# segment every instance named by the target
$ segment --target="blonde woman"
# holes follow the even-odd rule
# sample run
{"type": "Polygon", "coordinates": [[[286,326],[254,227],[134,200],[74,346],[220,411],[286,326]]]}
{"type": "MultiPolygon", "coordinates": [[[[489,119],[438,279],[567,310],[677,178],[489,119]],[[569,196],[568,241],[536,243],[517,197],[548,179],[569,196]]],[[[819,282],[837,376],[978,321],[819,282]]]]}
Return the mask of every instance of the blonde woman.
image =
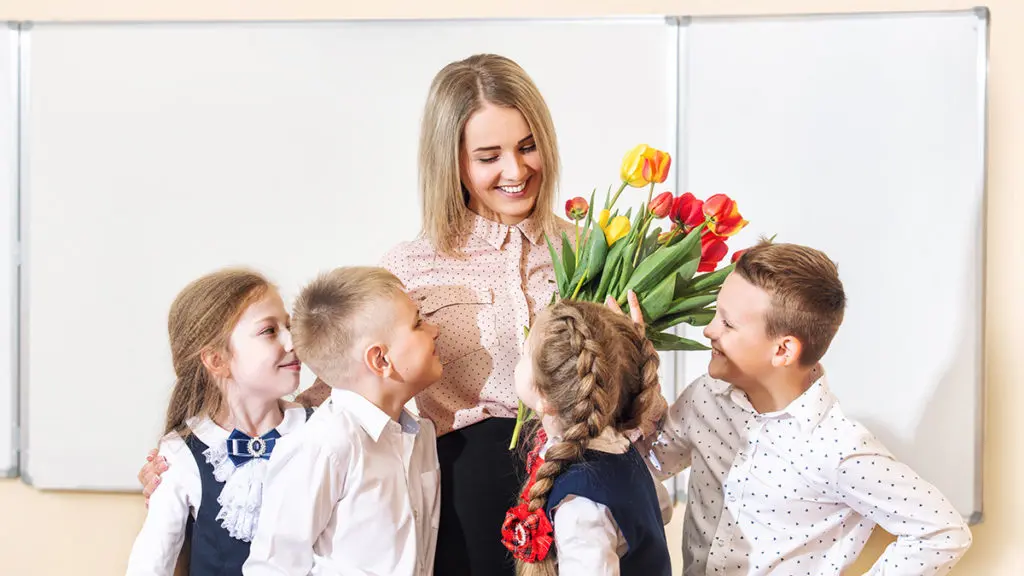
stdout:
{"type": "MultiPolygon", "coordinates": [[[[520,355],[524,328],[548,304],[555,289],[553,268],[544,235],[555,237],[572,226],[554,214],[559,163],[554,126],[542,95],[524,70],[508,58],[485,54],[448,64],[435,77],[429,91],[421,129],[419,164],[423,227],[420,238],[396,246],[386,254],[382,265],[400,278],[428,321],[440,327],[438,350],[445,370],[441,381],[416,397],[418,413],[435,423],[442,479],[441,512],[434,574],[442,576],[512,576],[515,570],[514,560],[502,544],[500,530],[507,509],[514,503],[524,472],[520,455],[508,449],[518,408],[512,376],[520,355]]],[[[318,405],[329,393],[319,382],[299,398],[308,405],[318,405]]],[[[163,464],[155,461],[145,467],[139,477],[149,493],[163,464]]],[[[630,298],[634,321],[640,318],[635,297],[630,298]]]]}

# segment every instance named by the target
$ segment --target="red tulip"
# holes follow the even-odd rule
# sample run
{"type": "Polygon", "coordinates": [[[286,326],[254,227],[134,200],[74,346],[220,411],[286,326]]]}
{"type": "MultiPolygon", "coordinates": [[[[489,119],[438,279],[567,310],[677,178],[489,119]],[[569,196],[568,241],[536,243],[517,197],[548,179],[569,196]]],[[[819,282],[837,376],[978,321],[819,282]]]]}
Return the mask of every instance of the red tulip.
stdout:
{"type": "Polygon", "coordinates": [[[670,213],[672,221],[681,228],[684,233],[689,233],[691,230],[705,221],[705,217],[703,211],[703,202],[695,197],[692,193],[687,192],[674,199],[673,205],[670,213]]]}
{"type": "Polygon", "coordinates": [[[576,197],[567,201],[565,205],[565,211],[567,218],[576,221],[582,220],[587,215],[589,208],[587,201],[581,197],[576,197]]]}
{"type": "Polygon", "coordinates": [[[736,263],[739,259],[746,251],[746,249],[742,249],[733,253],[731,260],[732,263],[736,263]]]}
{"type": "Polygon", "coordinates": [[[716,235],[711,233],[702,234],[701,241],[701,260],[698,267],[698,272],[710,272],[714,271],[720,261],[724,258],[728,251],[725,238],[716,235]]]}
{"type": "Polygon", "coordinates": [[[715,194],[703,203],[703,213],[707,220],[709,230],[718,236],[724,237],[733,236],[749,223],[739,214],[737,203],[724,194],[715,194]]]}
{"type": "Polygon", "coordinates": [[[671,192],[663,192],[651,200],[649,208],[652,215],[657,218],[663,218],[669,215],[672,209],[674,202],[673,196],[671,192]]]}

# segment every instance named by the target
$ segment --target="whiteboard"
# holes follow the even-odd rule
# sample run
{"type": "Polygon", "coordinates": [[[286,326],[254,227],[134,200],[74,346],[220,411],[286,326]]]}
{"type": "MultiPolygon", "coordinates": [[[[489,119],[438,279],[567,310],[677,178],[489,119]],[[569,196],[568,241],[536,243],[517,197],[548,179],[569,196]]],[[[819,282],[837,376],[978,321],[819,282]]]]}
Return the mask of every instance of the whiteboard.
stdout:
{"type": "Polygon", "coordinates": [[[17,148],[18,126],[17,106],[18,98],[18,31],[11,25],[3,22],[0,31],[0,121],[0,255],[0,341],[0,476],[8,477],[17,475],[18,463],[16,431],[18,420],[17,351],[18,319],[17,309],[18,285],[18,152],[17,148]]]}
{"type": "Polygon", "coordinates": [[[551,107],[563,160],[562,200],[614,183],[622,155],[638,141],[674,151],[678,28],[659,17],[626,20],[204,24],[38,24],[24,34],[29,73],[21,148],[27,173],[23,196],[27,246],[23,308],[28,328],[22,384],[31,398],[23,422],[29,431],[23,466],[32,485],[49,489],[138,490],[136,475],[147,451],[156,444],[173,378],[166,337],[166,313],[175,294],[191,279],[223,265],[244,264],[259,268],[280,285],[286,301],[319,270],[340,265],[373,264],[394,243],[413,238],[419,229],[416,158],[420,116],[431,78],[446,63],[480,52],[495,52],[516,59],[532,76],[551,107]]]}
{"type": "MultiPolygon", "coordinates": [[[[981,518],[981,456],[985,97],[987,13],[975,12],[754,19],[693,19],[682,44],[680,116],[685,127],[685,186],[702,196],[723,192],[735,197],[751,225],[729,243],[735,248],[754,243],[759,235],[779,234],[776,240],[815,246],[837,261],[849,300],[845,321],[824,360],[829,383],[847,413],[864,424],[901,459],[934,484],[973,522],[981,518]]],[[[705,372],[707,354],[689,353],[684,360],[686,382],[705,372]]]]}

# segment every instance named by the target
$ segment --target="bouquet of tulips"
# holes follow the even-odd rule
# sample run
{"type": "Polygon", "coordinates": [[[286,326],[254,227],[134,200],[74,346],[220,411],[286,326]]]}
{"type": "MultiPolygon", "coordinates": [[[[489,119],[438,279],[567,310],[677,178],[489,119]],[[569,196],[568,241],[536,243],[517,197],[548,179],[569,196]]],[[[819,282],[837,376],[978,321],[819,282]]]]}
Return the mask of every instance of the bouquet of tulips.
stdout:
{"type": "MultiPolygon", "coordinates": [[[[576,241],[573,245],[564,232],[560,238],[561,256],[550,238],[546,238],[554,266],[557,286],[552,302],[560,298],[603,303],[609,295],[625,307],[629,290],[636,293],[644,318],[647,336],[658,350],[708,350],[707,346],[669,332],[676,325],[704,326],[713,319],[718,291],[742,251],[735,252],[729,265],[717,268],[728,252],[726,241],[746,226],[735,201],[723,194],[716,194],[702,201],[689,192],[675,197],[670,191],[655,195],[655,186],[666,181],[672,160],[668,153],[640,144],[625,154],[621,168],[621,184],[613,196],[610,189],[597,218],[593,217],[593,193],[589,202],[580,196],[566,202],[566,216],[576,223],[576,241]],[[627,187],[648,190],[646,201],[621,213],[615,203],[627,187]]],[[[510,449],[515,447],[522,423],[532,415],[521,403],[510,449]]]]}

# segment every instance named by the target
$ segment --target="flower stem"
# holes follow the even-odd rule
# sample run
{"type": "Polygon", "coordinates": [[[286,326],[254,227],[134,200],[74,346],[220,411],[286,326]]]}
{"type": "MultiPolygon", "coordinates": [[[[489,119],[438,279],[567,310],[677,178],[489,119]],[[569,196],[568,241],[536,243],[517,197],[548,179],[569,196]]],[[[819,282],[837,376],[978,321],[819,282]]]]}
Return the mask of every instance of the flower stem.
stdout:
{"type": "Polygon", "coordinates": [[[633,263],[634,269],[637,265],[639,257],[644,245],[644,238],[650,223],[653,218],[646,218],[642,226],[641,231],[638,236],[639,240],[636,252],[634,256],[633,263]]]}
{"type": "Polygon", "coordinates": [[[577,219],[575,222],[576,233],[575,256],[575,263],[577,267],[579,265],[580,257],[580,239],[579,222],[577,219]]]}
{"type": "Polygon", "coordinates": [[[622,192],[628,184],[628,181],[623,181],[620,187],[616,193],[612,198],[610,202],[606,207],[609,211],[615,203],[622,192]]]}
{"type": "Polygon", "coordinates": [[[570,299],[575,299],[577,296],[581,288],[583,283],[586,281],[587,277],[586,273],[584,273],[577,285],[570,299]]]}

